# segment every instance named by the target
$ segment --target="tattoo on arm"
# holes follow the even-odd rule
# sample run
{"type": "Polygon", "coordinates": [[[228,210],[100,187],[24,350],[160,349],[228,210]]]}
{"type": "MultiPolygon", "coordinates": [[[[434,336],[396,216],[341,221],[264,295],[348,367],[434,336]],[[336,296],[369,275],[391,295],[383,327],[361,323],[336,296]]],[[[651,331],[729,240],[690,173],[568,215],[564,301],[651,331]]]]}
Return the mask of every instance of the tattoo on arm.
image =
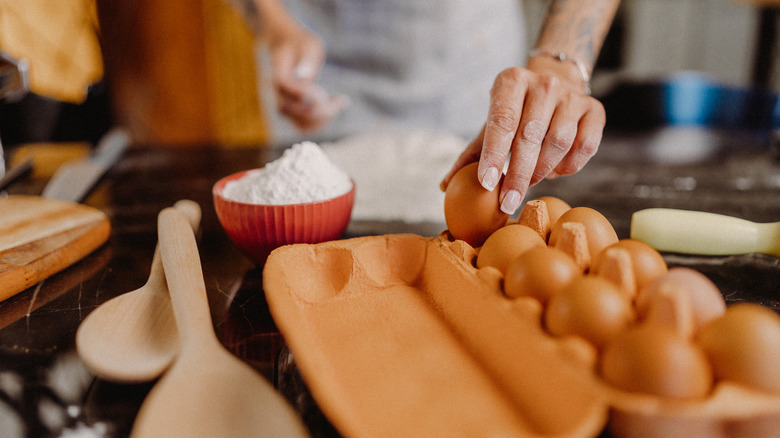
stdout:
{"type": "Polygon", "coordinates": [[[581,61],[592,69],[599,51],[608,31],[619,4],[619,0],[553,0],[547,13],[536,47],[553,52],[562,52],[581,61]]]}

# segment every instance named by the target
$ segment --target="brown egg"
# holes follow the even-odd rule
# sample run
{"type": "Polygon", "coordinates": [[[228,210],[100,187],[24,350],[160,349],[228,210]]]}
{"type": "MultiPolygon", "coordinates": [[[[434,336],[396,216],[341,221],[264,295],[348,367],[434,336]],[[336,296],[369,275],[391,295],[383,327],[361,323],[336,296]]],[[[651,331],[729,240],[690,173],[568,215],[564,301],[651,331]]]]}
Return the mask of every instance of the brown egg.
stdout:
{"type": "Polygon", "coordinates": [[[693,318],[693,331],[724,314],[726,307],[725,300],[716,285],[705,275],[693,269],[684,267],[675,267],[668,270],[668,272],[658,277],[644,288],[640,290],[635,301],[637,312],[640,318],[644,318],[647,313],[654,296],[660,293],[675,294],[685,294],[690,303],[690,308],[693,318]]]}
{"type": "Polygon", "coordinates": [[[622,331],[634,320],[634,312],[631,304],[611,282],[597,276],[583,276],[562,289],[550,299],[544,314],[546,329],[555,336],[574,335],[584,338],[598,348],[603,347],[609,340],[622,331]]]}
{"type": "Polygon", "coordinates": [[[679,336],[672,330],[656,326],[638,325],[620,334],[607,344],[601,356],[600,371],[602,378],[607,382],[623,390],[650,394],[677,399],[687,399],[702,398],[708,395],[712,387],[713,379],[713,371],[703,350],[687,339],[679,336]]]}
{"type": "Polygon", "coordinates": [[[491,192],[484,189],[480,184],[477,177],[477,169],[478,163],[471,163],[458,171],[453,177],[447,187],[445,194],[444,207],[445,219],[449,232],[454,238],[462,240],[475,247],[480,246],[492,233],[506,224],[510,216],[500,211],[499,192],[498,187],[491,192]]]}
{"type": "Polygon", "coordinates": [[[697,339],[712,362],[716,378],[740,383],[758,389],[776,393],[780,392],[780,316],[768,308],[752,303],[741,303],[730,306],[723,315],[706,326],[701,330],[697,339]]]}
{"type": "Polygon", "coordinates": [[[667,265],[661,254],[649,245],[634,239],[621,239],[621,240],[609,246],[596,255],[592,263],[592,269],[598,271],[601,264],[604,263],[607,253],[610,249],[619,248],[627,251],[630,256],[632,269],[635,282],[635,291],[640,290],[654,280],[668,271],[667,265]]]}
{"type": "Polygon", "coordinates": [[[507,267],[511,260],[521,255],[531,248],[546,247],[545,241],[533,230],[525,225],[513,224],[498,229],[487,238],[478,253],[476,264],[479,269],[488,266],[496,267],[502,274],[506,272],[507,267]]]}
{"type": "Polygon", "coordinates": [[[537,199],[543,201],[544,201],[547,207],[547,211],[550,222],[551,228],[555,224],[560,217],[567,211],[571,209],[570,205],[564,201],[556,197],[550,196],[544,196],[537,199]]]}
{"type": "Polygon", "coordinates": [[[591,260],[600,252],[608,246],[618,242],[618,238],[614,229],[608,220],[600,213],[592,208],[584,207],[575,207],[565,212],[556,222],[551,231],[548,244],[552,246],[556,246],[558,240],[564,229],[563,225],[567,223],[580,223],[585,226],[588,248],[591,260]]]}
{"type": "Polygon", "coordinates": [[[555,248],[545,246],[538,248],[533,248],[512,260],[507,267],[504,279],[504,291],[507,296],[513,298],[528,296],[535,298],[543,304],[576,279],[582,276],[581,270],[567,254],[555,248]]]}

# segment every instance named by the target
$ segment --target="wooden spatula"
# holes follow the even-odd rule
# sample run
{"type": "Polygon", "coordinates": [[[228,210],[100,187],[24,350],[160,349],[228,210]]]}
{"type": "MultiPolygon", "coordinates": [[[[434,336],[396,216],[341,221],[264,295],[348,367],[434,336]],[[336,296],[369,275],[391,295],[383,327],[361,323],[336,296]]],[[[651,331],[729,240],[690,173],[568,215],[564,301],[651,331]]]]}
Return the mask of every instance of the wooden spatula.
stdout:
{"type": "Polygon", "coordinates": [[[305,437],[309,435],[295,411],[270,384],[249,366],[234,356],[221,345],[213,329],[197,245],[191,226],[183,214],[176,209],[166,208],[159,215],[159,245],[173,309],[180,336],[181,349],[172,366],[150,392],[139,412],[132,430],[131,437],[213,437],[239,438],[244,437],[305,437]]]}

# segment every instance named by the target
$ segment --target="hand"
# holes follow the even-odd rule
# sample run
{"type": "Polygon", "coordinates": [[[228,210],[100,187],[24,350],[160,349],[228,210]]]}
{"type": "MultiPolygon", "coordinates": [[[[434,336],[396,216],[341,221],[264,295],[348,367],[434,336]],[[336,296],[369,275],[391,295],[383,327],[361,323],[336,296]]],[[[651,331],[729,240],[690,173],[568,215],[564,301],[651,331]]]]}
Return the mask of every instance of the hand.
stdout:
{"type": "Polygon", "coordinates": [[[314,131],[326,125],[348,105],[348,99],[342,95],[330,95],[317,84],[320,69],[324,61],[325,53],[324,45],[320,39],[296,24],[290,24],[274,32],[269,38],[268,47],[271,54],[272,78],[272,85],[276,93],[277,106],[281,114],[289,118],[295,126],[304,131],[314,131]]]}
{"type": "Polygon", "coordinates": [[[497,185],[508,156],[510,160],[505,178],[500,188],[501,211],[512,215],[519,207],[529,187],[546,178],[573,174],[580,170],[596,152],[601,141],[606,112],[600,102],[584,94],[584,88],[575,75],[564,73],[559,69],[568,67],[541,60],[526,68],[516,67],[503,70],[494,81],[487,121],[479,135],[468,145],[440,186],[445,189],[453,174],[465,165],[479,160],[478,177],[484,188],[492,191],[497,185]]]}

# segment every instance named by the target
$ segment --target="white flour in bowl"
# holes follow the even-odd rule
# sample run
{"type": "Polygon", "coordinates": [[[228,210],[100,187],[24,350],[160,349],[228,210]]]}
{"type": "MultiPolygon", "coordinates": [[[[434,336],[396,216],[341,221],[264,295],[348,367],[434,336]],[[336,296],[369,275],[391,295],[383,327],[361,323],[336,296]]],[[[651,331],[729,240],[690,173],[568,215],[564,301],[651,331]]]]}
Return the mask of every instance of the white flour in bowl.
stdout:
{"type": "Polygon", "coordinates": [[[229,182],[224,186],[223,194],[225,198],[245,203],[271,205],[283,205],[316,202],[334,198],[349,192],[353,186],[350,176],[334,164],[316,143],[306,141],[294,145],[286,150],[280,158],[268,164],[263,168],[248,173],[243,177],[229,182]]]}

